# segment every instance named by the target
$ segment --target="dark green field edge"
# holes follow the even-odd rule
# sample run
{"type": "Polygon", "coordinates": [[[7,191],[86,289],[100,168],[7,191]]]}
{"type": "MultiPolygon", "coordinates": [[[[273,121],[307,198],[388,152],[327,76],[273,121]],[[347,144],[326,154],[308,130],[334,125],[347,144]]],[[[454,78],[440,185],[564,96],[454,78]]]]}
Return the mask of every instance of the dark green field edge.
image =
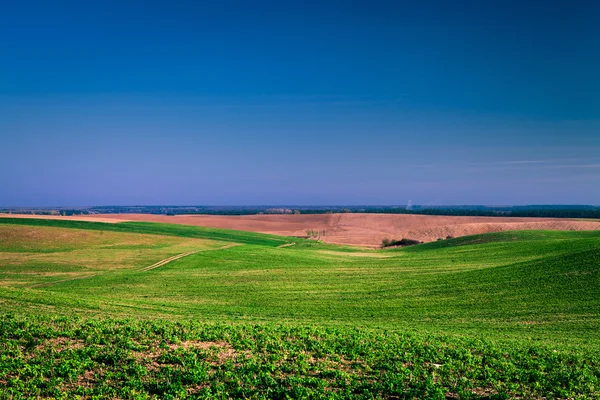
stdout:
{"type": "Polygon", "coordinates": [[[233,230],[202,227],[196,226],[147,222],[123,222],[112,224],[112,223],[77,221],[67,221],[43,219],[8,218],[1,218],[0,224],[7,224],[64,228],[108,231],[119,232],[160,235],[225,241],[237,243],[250,244],[274,247],[289,243],[303,241],[304,239],[233,230]]]}
{"type": "Polygon", "coordinates": [[[401,250],[411,252],[417,252],[442,249],[455,247],[495,243],[503,243],[523,241],[565,240],[586,239],[596,239],[600,238],[600,231],[563,231],[541,230],[520,230],[516,231],[510,231],[496,232],[466,236],[432,242],[401,248],[388,249],[385,251],[396,251],[401,250]]]}
{"type": "Polygon", "coordinates": [[[412,334],[351,328],[326,328],[315,326],[290,326],[279,324],[238,325],[104,319],[48,318],[0,314],[0,399],[17,399],[47,397],[60,398],[181,398],[249,398],[294,399],[322,398],[351,399],[393,398],[398,399],[444,399],[573,398],[587,399],[599,397],[600,359],[598,354],[567,353],[540,346],[505,345],[474,339],[412,334]]]}

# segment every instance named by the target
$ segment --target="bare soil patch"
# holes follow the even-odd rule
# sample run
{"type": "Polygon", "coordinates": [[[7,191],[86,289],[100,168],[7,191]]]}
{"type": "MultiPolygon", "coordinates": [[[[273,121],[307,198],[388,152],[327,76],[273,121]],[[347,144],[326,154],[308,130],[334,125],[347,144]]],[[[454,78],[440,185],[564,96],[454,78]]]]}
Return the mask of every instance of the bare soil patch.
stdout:
{"type": "MultiPolygon", "coordinates": [[[[61,217],[52,217],[52,219],[66,219],[105,222],[142,221],[181,224],[248,231],[288,236],[305,236],[308,230],[321,232],[320,240],[329,243],[373,247],[379,246],[384,238],[396,239],[407,238],[428,242],[449,236],[457,237],[485,233],[512,230],[600,230],[600,221],[588,220],[540,218],[492,217],[431,216],[427,215],[379,214],[340,213],[341,214],[293,215],[257,215],[235,216],[203,215],[182,215],[174,216],[139,214],[107,214],[61,217]]],[[[30,218],[39,216],[25,216],[30,218]]],[[[13,217],[18,215],[5,215],[13,217]]]]}
{"type": "Polygon", "coordinates": [[[57,352],[61,352],[67,350],[74,350],[81,349],[85,347],[84,341],[79,339],[72,339],[64,337],[58,337],[49,339],[37,346],[37,350],[45,350],[50,348],[57,352]]]}

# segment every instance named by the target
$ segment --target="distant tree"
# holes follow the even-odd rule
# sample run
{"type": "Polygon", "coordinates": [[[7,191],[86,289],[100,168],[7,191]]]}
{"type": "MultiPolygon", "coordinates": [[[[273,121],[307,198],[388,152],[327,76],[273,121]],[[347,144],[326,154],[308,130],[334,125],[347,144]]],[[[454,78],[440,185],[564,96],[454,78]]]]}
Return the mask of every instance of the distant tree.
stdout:
{"type": "Polygon", "coordinates": [[[412,245],[421,244],[422,242],[417,240],[405,238],[402,239],[393,243],[393,245],[402,246],[408,246],[412,245]]]}
{"type": "Polygon", "coordinates": [[[399,240],[391,240],[387,238],[386,238],[382,240],[382,244],[381,247],[402,246],[409,246],[419,244],[423,243],[422,242],[417,240],[405,238],[403,238],[399,240]]]}

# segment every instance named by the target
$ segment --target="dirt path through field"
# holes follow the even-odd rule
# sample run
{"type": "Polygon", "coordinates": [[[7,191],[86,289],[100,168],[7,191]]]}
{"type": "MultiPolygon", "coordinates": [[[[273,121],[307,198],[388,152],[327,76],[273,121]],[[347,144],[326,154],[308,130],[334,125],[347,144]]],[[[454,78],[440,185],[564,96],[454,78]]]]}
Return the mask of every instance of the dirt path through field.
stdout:
{"type": "Polygon", "coordinates": [[[167,258],[156,263],[146,267],[141,270],[143,271],[149,271],[158,268],[178,259],[194,254],[201,252],[221,250],[241,245],[237,243],[233,243],[214,249],[205,249],[188,252],[180,254],[167,258]]]}
{"type": "Polygon", "coordinates": [[[277,246],[277,248],[282,248],[289,247],[297,244],[294,242],[290,243],[288,243],[277,246]]]}

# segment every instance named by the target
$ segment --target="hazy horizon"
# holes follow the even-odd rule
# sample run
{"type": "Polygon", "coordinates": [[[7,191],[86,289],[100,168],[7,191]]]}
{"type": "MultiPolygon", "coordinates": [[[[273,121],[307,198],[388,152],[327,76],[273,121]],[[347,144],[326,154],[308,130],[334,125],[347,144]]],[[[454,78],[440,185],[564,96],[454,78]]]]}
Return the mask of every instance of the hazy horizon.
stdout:
{"type": "Polygon", "coordinates": [[[370,207],[382,208],[387,207],[397,208],[401,209],[403,207],[409,209],[413,207],[423,208],[426,207],[438,208],[443,207],[451,207],[455,208],[462,207],[466,208],[471,207],[505,208],[514,207],[554,207],[558,208],[567,207],[600,207],[600,204],[412,204],[409,206],[401,204],[300,204],[282,204],[265,204],[107,204],[85,205],[58,205],[4,206],[0,205],[0,209],[40,209],[79,209],[120,207],[124,208],[131,207],[166,207],[183,208],[187,207],[214,208],[245,208],[285,207],[290,208],[297,207],[303,209],[315,208],[370,207]]]}
{"type": "Polygon", "coordinates": [[[71,207],[80,204],[233,205],[405,205],[461,205],[600,204],[600,23],[600,2],[581,1],[536,3],[511,1],[339,2],[192,2],[38,1],[6,4],[0,17],[0,34],[7,39],[0,44],[0,207],[71,207]]]}

